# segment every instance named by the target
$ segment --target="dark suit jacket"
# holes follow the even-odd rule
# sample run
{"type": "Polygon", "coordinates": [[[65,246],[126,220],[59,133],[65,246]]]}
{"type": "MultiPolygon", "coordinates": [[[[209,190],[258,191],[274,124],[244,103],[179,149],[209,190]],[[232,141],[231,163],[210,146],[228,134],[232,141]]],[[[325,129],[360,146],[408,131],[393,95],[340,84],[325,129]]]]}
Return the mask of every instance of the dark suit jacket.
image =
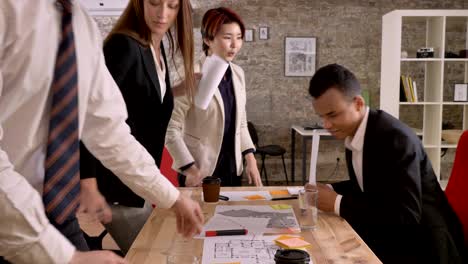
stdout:
{"type": "MultiPolygon", "coordinates": [[[[166,91],[163,103],[161,103],[161,92],[154,59],[150,47],[143,46],[133,38],[120,34],[115,34],[104,44],[104,53],[107,66],[123,95],[128,111],[128,117],[127,122],[131,129],[132,134],[147,150],[155,160],[158,167],[160,166],[164,144],[166,131],[173,109],[173,96],[171,90],[167,62],[162,44],[161,49],[166,69],[166,91]]],[[[109,203],[117,203],[128,206],[139,207],[144,206],[144,200],[122,183],[118,177],[108,170],[86,150],[82,143],[81,148],[81,170],[82,178],[91,177],[96,177],[99,189],[106,198],[109,203]]]]}
{"type": "Polygon", "coordinates": [[[411,129],[385,112],[370,110],[365,134],[363,150],[363,192],[359,187],[352,167],[351,152],[347,150],[347,162],[350,180],[333,184],[335,191],[343,196],[340,207],[340,215],[348,221],[380,259],[385,263],[461,263],[459,257],[463,244],[460,224],[450,206],[437,180],[429,160],[419,138],[413,133],[411,129]]]}

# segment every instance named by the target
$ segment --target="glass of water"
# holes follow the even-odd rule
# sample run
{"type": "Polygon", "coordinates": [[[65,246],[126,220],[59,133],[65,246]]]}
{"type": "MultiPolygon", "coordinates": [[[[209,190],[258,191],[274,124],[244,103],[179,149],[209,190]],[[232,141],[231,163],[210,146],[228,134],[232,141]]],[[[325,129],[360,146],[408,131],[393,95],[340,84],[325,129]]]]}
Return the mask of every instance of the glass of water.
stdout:
{"type": "Polygon", "coordinates": [[[299,194],[298,198],[300,211],[299,222],[301,229],[315,229],[317,225],[317,208],[318,190],[315,188],[308,188],[299,190],[299,194]]]}
{"type": "Polygon", "coordinates": [[[167,251],[163,253],[167,256],[166,259],[167,259],[166,264],[198,264],[202,262],[200,257],[203,246],[202,243],[204,242],[200,239],[190,239],[184,238],[177,234],[167,251]]]}

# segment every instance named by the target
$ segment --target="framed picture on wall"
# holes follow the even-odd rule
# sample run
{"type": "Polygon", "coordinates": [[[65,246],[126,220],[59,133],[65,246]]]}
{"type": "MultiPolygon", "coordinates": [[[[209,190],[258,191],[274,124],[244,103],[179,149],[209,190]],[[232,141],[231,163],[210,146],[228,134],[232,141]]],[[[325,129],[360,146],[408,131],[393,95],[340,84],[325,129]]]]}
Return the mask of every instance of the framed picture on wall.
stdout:
{"type": "Polygon", "coordinates": [[[262,40],[267,40],[268,38],[268,27],[264,26],[260,26],[262,27],[259,27],[259,39],[262,40]]]}
{"type": "Polygon", "coordinates": [[[247,42],[252,42],[253,40],[253,29],[247,29],[245,30],[245,34],[244,41],[247,42]]]}
{"type": "Polygon", "coordinates": [[[457,102],[464,102],[468,101],[468,83],[463,83],[459,84],[455,84],[454,87],[454,101],[457,102]]]}
{"type": "Polygon", "coordinates": [[[285,76],[312,76],[316,69],[316,37],[285,37],[285,76]]]}

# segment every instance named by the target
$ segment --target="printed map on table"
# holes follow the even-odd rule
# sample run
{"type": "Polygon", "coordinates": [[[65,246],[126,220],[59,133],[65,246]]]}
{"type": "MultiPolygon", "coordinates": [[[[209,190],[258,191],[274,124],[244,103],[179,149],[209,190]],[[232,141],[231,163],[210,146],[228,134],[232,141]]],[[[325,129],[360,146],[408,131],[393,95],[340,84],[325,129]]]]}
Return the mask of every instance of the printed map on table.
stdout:
{"type": "Polygon", "coordinates": [[[218,205],[215,210],[215,214],[229,217],[233,219],[238,218],[245,220],[249,218],[267,218],[268,222],[266,228],[265,233],[300,233],[300,227],[293,210],[292,206],[288,205],[273,205],[275,206],[265,205],[252,206],[244,205],[218,205]]]}

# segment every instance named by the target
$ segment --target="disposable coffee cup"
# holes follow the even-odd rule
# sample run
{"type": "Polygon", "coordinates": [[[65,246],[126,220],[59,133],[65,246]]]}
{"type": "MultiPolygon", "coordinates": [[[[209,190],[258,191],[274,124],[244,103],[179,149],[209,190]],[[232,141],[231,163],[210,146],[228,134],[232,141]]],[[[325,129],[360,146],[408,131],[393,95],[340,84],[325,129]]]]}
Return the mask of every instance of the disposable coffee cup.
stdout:
{"type": "Polygon", "coordinates": [[[221,180],[218,178],[210,176],[203,178],[202,184],[203,192],[203,197],[205,202],[218,202],[220,191],[221,180]]]}
{"type": "Polygon", "coordinates": [[[274,259],[276,264],[309,264],[310,262],[310,255],[306,251],[295,249],[280,249],[276,251],[274,259]]]}

